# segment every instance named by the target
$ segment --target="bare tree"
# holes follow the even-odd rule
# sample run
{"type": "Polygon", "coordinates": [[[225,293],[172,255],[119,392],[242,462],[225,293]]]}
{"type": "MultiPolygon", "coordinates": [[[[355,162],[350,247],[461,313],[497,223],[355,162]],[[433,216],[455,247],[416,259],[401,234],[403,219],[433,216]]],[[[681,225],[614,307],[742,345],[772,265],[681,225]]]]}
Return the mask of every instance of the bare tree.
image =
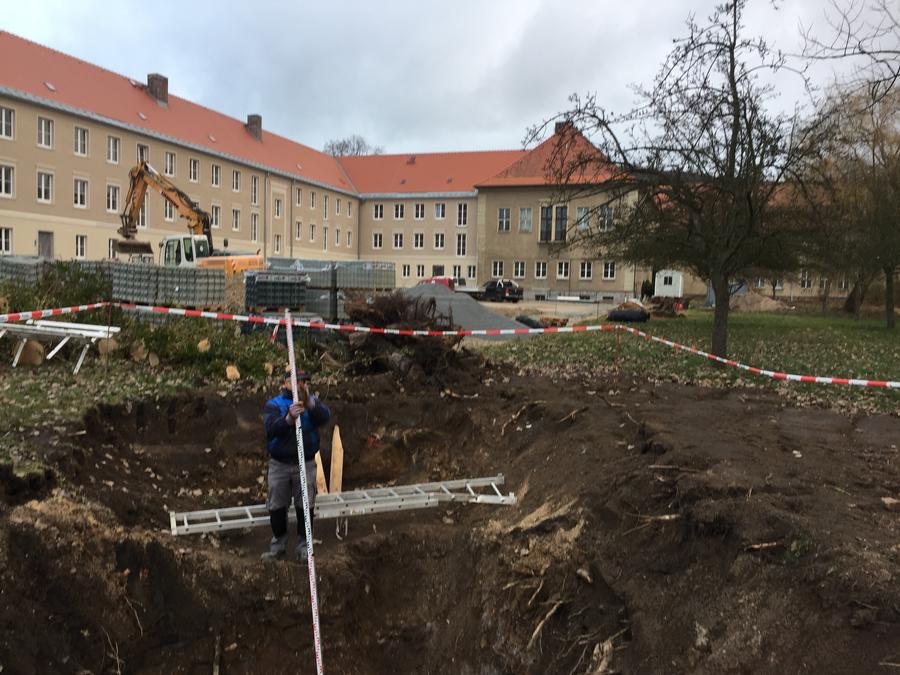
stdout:
{"type": "Polygon", "coordinates": [[[618,209],[615,227],[609,232],[580,231],[572,242],[650,267],[678,266],[690,270],[711,284],[716,301],[712,342],[712,352],[726,357],[730,284],[752,268],[769,270],[772,277],[782,270],[796,269],[808,220],[803,213],[803,191],[798,187],[804,164],[815,150],[824,125],[815,120],[801,123],[799,116],[770,113],[765,104],[773,91],[759,81],[760,73],[785,68],[785,59],[758,37],[745,37],[742,16],[747,0],[721,3],[703,26],[690,17],[687,36],[678,40],[650,87],[637,89],[641,105],[626,115],[616,116],[599,106],[594,96],[571,96],[572,108],[531,131],[538,137],[551,121],[563,121],[556,126],[560,139],[547,166],[548,180],[561,185],[559,199],[599,195],[618,209]],[[581,134],[592,140],[603,160],[576,141],[581,134]]]}
{"type": "Polygon", "coordinates": [[[832,0],[825,16],[829,29],[824,37],[817,35],[812,26],[801,29],[804,43],[803,56],[814,61],[845,60],[856,60],[855,74],[849,79],[856,85],[864,84],[869,90],[869,98],[875,102],[891,92],[900,78],[900,9],[895,0],[832,0]]]}
{"type": "Polygon", "coordinates": [[[365,138],[356,134],[344,138],[329,140],[325,145],[323,151],[328,154],[337,157],[375,155],[383,154],[384,148],[380,146],[371,146],[365,138]]]}

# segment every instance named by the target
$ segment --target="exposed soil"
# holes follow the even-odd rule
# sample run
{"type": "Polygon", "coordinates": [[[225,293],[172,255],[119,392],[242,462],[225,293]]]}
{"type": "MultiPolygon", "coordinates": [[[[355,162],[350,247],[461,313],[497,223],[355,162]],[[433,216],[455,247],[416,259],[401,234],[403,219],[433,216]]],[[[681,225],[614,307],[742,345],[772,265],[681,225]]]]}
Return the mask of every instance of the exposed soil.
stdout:
{"type": "MultiPolygon", "coordinates": [[[[336,540],[333,521],[318,521],[316,554],[326,670],[330,673],[818,673],[874,673],[900,661],[900,514],[886,510],[880,499],[900,496],[900,418],[888,416],[849,418],[825,410],[789,408],[766,390],[718,390],[627,381],[582,383],[537,380],[491,364],[460,370],[445,385],[398,383],[393,374],[363,376],[321,393],[334,409],[346,449],[345,487],[503,474],[520,499],[516,507],[464,506],[352,519],[347,539],[336,540]]],[[[169,535],[167,511],[261,503],[265,493],[260,394],[234,400],[206,392],[189,398],[94,410],[79,427],[35,436],[35,449],[53,470],[30,478],[0,472],[0,665],[5,673],[205,673],[314,672],[306,566],[293,562],[261,563],[269,534],[266,528],[207,536],[169,535]]]]}

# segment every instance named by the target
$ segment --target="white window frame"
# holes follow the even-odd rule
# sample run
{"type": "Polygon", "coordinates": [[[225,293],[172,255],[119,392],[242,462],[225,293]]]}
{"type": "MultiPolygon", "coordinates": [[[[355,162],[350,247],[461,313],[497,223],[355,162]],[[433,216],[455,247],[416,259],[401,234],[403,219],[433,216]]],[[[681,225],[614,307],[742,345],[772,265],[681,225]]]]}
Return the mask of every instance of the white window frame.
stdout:
{"type": "Polygon", "coordinates": [[[452,267],[452,277],[455,279],[462,277],[462,264],[453,264],[452,267]]]}
{"type": "Polygon", "coordinates": [[[416,278],[422,279],[425,275],[425,265],[423,264],[417,264],[416,267],[416,278]]]}
{"type": "Polygon", "coordinates": [[[493,279],[498,279],[503,277],[504,269],[504,260],[491,260],[491,275],[493,279]]]}
{"type": "Polygon", "coordinates": [[[315,241],[316,228],[316,224],[314,223],[310,223],[309,229],[310,235],[309,234],[309,239],[310,243],[315,241]]]}
{"type": "Polygon", "coordinates": [[[259,206],[259,177],[256,175],[251,175],[250,194],[250,201],[251,205],[255,206],[259,206]]]}
{"type": "Polygon", "coordinates": [[[232,231],[239,232],[241,227],[241,209],[232,207],[232,225],[231,227],[232,231]]]}
{"type": "Polygon", "coordinates": [[[119,241],[115,238],[109,238],[108,243],[107,258],[113,260],[118,258],[116,251],[116,242],[119,241]]]}
{"type": "Polygon", "coordinates": [[[54,172],[39,169],[36,173],[36,198],[38,203],[47,204],[53,204],[54,186],[54,172]],[[47,178],[46,185],[46,196],[41,197],[42,188],[44,188],[42,176],[47,178]]]}
{"type": "Polygon", "coordinates": [[[281,234],[275,233],[274,236],[273,251],[275,255],[280,255],[281,251],[281,234]]]}
{"type": "Polygon", "coordinates": [[[401,269],[401,278],[410,278],[411,274],[411,264],[402,264],[401,269]]]}
{"type": "Polygon", "coordinates": [[[341,232],[339,227],[335,227],[335,246],[338,247],[340,246],[340,236],[341,232]]]}
{"type": "Polygon", "coordinates": [[[570,261],[558,261],[557,263],[556,280],[565,280],[569,279],[570,273],[570,261]]]}
{"type": "Polygon", "coordinates": [[[15,123],[16,109],[6,106],[0,106],[0,138],[8,140],[15,140],[15,123]]]}
{"type": "Polygon", "coordinates": [[[434,250],[444,250],[445,246],[445,234],[442,230],[438,232],[434,232],[434,250]]]}
{"type": "Polygon", "coordinates": [[[200,166],[200,159],[191,157],[193,158],[189,158],[189,181],[195,183],[199,182],[200,166]]]}
{"type": "Polygon", "coordinates": [[[445,219],[446,215],[446,203],[442,202],[436,202],[435,205],[435,220],[441,220],[445,219]]]}
{"type": "Polygon", "coordinates": [[[174,152],[169,151],[165,151],[164,158],[164,175],[174,177],[176,174],[176,156],[174,152]]]}
{"type": "Polygon", "coordinates": [[[252,242],[258,242],[259,222],[259,212],[252,212],[251,214],[250,229],[250,237],[252,242]]]}
{"type": "Polygon", "coordinates": [[[346,244],[348,248],[352,248],[352,238],[353,240],[352,234],[352,230],[348,230],[347,233],[347,244],[346,244]]]}
{"type": "Polygon", "coordinates": [[[143,201],[138,213],[137,223],[137,227],[141,229],[146,229],[148,221],[148,204],[147,195],[145,194],[143,201]]]}
{"type": "Polygon", "coordinates": [[[329,202],[329,196],[326,192],[323,195],[323,220],[327,220],[329,215],[329,208],[328,210],[329,202]]]}
{"type": "Polygon", "coordinates": [[[605,281],[611,281],[616,279],[616,265],[615,261],[604,261],[603,266],[603,274],[602,279],[605,281]]]}
{"type": "Polygon", "coordinates": [[[220,228],[221,222],[221,205],[217,204],[212,204],[210,214],[211,227],[215,229],[220,228]]]}
{"type": "Polygon", "coordinates": [[[221,178],[221,165],[216,163],[211,163],[211,186],[216,188],[220,188],[221,178]]]}
{"type": "Polygon", "coordinates": [[[323,223],[322,233],[323,235],[323,251],[327,252],[328,248],[328,227],[326,223],[323,223]]]}
{"type": "Polygon", "coordinates": [[[310,191],[310,208],[315,210],[316,206],[316,192],[314,191],[310,191]]]}
{"type": "Polygon", "coordinates": [[[579,280],[585,281],[592,280],[593,268],[592,261],[580,261],[579,268],[579,280]]]}
{"type": "Polygon", "coordinates": [[[48,117],[38,116],[37,120],[37,147],[44,149],[52,149],[54,138],[54,120],[48,117]]]}
{"type": "Polygon", "coordinates": [[[799,280],[799,287],[804,290],[812,288],[812,275],[808,269],[802,269],[800,272],[798,282],[799,280]]]}
{"type": "Polygon", "coordinates": [[[373,220],[383,220],[384,214],[384,203],[374,203],[373,206],[373,220]]]}
{"type": "Polygon", "coordinates": [[[106,162],[112,164],[119,164],[121,148],[121,138],[113,135],[107,135],[107,139],[106,162]]]}
{"type": "Polygon", "coordinates": [[[399,250],[403,249],[403,232],[392,232],[392,248],[395,250],[399,250]]]}
{"type": "Polygon", "coordinates": [[[89,205],[89,180],[81,176],[75,176],[73,179],[73,207],[79,209],[86,209],[89,205]],[[80,194],[79,192],[79,186],[83,188],[80,194]],[[79,196],[80,196],[83,201],[79,202],[79,196]]]}
{"type": "Polygon", "coordinates": [[[150,150],[149,145],[142,143],[136,143],[136,159],[138,163],[145,161],[149,162],[150,156],[150,150]],[[142,152],[143,148],[146,152],[142,152]]]}
{"type": "Polygon", "coordinates": [[[519,216],[518,231],[521,233],[531,233],[533,230],[533,207],[519,207],[519,216]],[[527,218],[523,217],[527,214],[527,218]]]}
{"type": "Polygon", "coordinates": [[[373,232],[372,247],[375,250],[381,250],[383,247],[383,233],[379,232],[373,232]]]}
{"type": "Polygon", "coordinates": [[[394,220],[404,220],[405,212],[405,205],[403,202],[394,203],[394,220]]]}
{"type": "Polygon", "coordinates": [[[175,209],[173,204],[167,200],[164,200],[164,220],[170,222],[174,222],[175,218],[175,209]]]}
{"type": "Polygon", "coordinates": [[[424,249],[424,240],[425,236],[424,232],[420,231],[413,232],[413,248],[416,250],[420,250],[424,249]]]}
{"type": "Polygon", "coordinates": [[[277,219],[281,219],[283,211],[283,200],[279,197],[275,197],[273,200],[273,217],[277,219]]]}
{"type": "Polygon", "coordinates": [[[513,269],[513,279],[524,279],[526,271],[526,261],[522,260],[514,260],[513,269]]]}
{"type": "Polygon", "coordinates": [[[502,233],[506,233],[510,232],[510,207],[498,207],[498,232],[502,233]]]}
{"type": "Polygon", "coordinates": [[[0,227],[0,255],[12,255],[12,243],[13,231],[11,227],[0,227]]]}
{"type": "Polygon", "coordinates": [[[74,257],[77,259],[86,259],[87,239],[87,235],[75,234],[75,253],[74,257]]]}
{"type": "Polygon", "coordinates": [[[76,125],[74,128],[74,155],[81,157],[88,157],[89,149],[89,129],[87,128],[76,125]]]}
{"type": "Polygon", "coordinates": [[[547,279],[547,261],[535,261],[535,265],[534,276],[535,279],[547,279]]]}
{"type": "Polygon", "coordinates": [[[353,204],[352,200],[348,200],[347,203],[347,215],[348,217],[352,217],[352,210],[353,204]]]}
{"type": "Polygon", "coordinates": [[[468,203],[458,203],[457,227],[463,227],[467,226],[468,222],[468,203]]]}
{"type": "Polygon", "coordinates": [[[576,231],[583,232],[590,232],[590,211],[589,207],[581,206],[576,206],[576,218],[575,225],[576,231]]]}
{"type": "Polygon", "coordinates": [[[456,244],[456,257],[466,257],[468,248],[467,245],[467,233],[457,233],[456,244]]]}
{"type": "Polygon", "coordinates": [[[615,210],[613,206],[606,205],[600,207],[598,210],[598,232],[605,233],[612,231],[614,227],[615,210]]]}
{"type": "Polygon", "coordinates": [[[16,166],[12,164],[0,164],[0,197],[7,198],[14,198],[16,194],[15,178],[16,166]],[[9,191],[5,191],[5,185],[8,177],[9,191]]]}
{"type": "Polygon", "coordinates": [[[342,207],[342,201],[340,197],[336,197],[335,200],[335,214],[337,215],[341,215],[342,207]]]}
{"type": "Polygon", "coordinates": [[[241,189],[241,172],[237,169],[232,169],[232,192],[240,193],[241,189]]]}
{"type": "Polygon", "coordinates": [[[294,239],[298,241],[302,240],[303,234],[303,226],[301,220],[295,220],[295,234],[294,239]]]}
{"type": "Polygon", "coordinates": [[[302,206],[302,187],[295,187],[295,206],[302,206]]]}
{"type": "Polygon", "coordinates": [[[414,220],[423,220],[425,216],[425,203],[414,203],[414,220]]]}
{"type": "Polygon", "coordinates": [[[477,269],[476,265],[468,265],[467,268],[467,278],[471,279],[475,279],[477,275],[476,273],[477,269]]]}

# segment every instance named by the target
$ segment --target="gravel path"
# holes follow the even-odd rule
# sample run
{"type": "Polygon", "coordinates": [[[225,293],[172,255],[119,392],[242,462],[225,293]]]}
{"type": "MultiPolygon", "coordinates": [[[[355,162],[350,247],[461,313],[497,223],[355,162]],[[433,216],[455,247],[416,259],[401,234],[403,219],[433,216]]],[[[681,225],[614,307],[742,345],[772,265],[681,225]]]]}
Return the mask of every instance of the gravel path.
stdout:
{"type": "MultiPolygon", "coordinates": [[[[523,324],[494,312],[472,298],[462,293],[457,293],[440,284],[425,284],[402,290],[404,294],[410,297],[435,298],[439,312],[452,316],[453,324],[460,328],[472,330],[483,329],[528,328],[523,324]]],[[[529,336],[476,336],[480,340],[499,341],[520,338],[529,336]]]]}

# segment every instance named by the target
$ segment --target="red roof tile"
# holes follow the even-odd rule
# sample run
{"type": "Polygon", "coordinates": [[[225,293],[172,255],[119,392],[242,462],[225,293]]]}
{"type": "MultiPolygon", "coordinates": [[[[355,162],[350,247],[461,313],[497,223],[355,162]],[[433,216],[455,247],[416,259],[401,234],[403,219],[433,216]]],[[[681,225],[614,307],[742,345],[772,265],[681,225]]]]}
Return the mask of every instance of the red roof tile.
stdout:
{"type": "Polygon", "coordinates": [[[7,65],[0,70],[0,86],[30,95],[40,102],[59,104],[123,123],[140,130],[144,130],[272,169],[279,172],[351,192],[355,190],[334,158],[319,151],[264,130],[261,141],[257,141],[246,129],[243,122],[173,95],[168,95],[168,107],[159,106],[146,91],[144,84],[0,30],[0,62],[7,65]]]}
{"type": "Polygon", "coordinates": [[[493,175],[525,155],[524,150],[508,150],[504,151],[484,151],[416,154],[399,154],[341,158],[340,162],[361,194],[385,194],[474,192],[476,183],[493,175]]]}

